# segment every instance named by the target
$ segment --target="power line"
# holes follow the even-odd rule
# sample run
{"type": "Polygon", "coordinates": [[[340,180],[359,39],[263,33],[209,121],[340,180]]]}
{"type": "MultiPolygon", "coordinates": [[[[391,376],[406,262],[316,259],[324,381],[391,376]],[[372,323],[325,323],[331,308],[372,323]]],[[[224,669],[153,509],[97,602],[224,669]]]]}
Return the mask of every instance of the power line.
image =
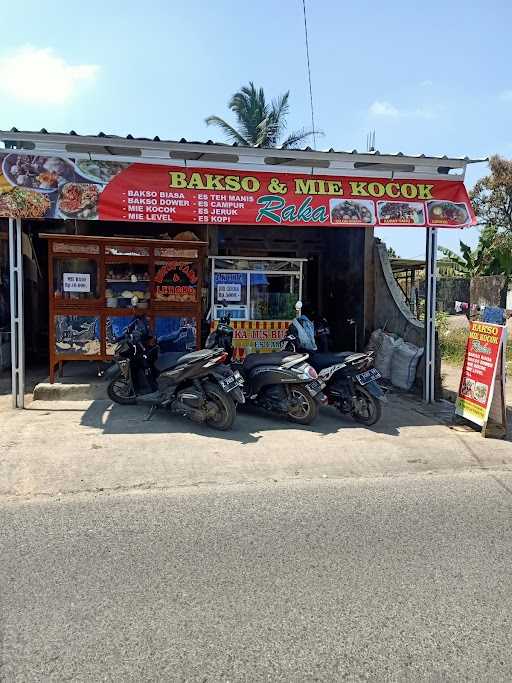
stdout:
{"type": "Polygon", "coordinates": [[[316,135],[316,131],[314,114],[314,110],[312,88],[312,84],[310,62],[309,48],[308,31],[307,21],[306,4],[306,0],[302,0],[303,7],[304,21],[305,41],[307,61],[307,66],[309,87],[311,114],[312,132],[314,145],[315,149],[317,148],[316,135]]]}

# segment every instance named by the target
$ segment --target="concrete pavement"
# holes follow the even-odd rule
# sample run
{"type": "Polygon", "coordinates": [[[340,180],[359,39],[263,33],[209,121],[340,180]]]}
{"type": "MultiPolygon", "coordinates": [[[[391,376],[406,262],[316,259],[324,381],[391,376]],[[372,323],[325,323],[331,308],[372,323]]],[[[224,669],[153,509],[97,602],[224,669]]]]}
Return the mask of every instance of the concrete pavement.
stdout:
{"type": "Polygon", "coordinates": [[[393,395],[385,408],[383,421],[371,429],[359,426],[349,418],[343,418],[332,408],[323,409],[319,420],[311,428],[302,428],[255,410],[238,414],[234,431],[221,433],[163,413],[157,413],[151,422],[144,422],[145,407],[123,407],[103,401],[87,402],[34,402],[27,411],[11,411],[4,396],[0,428],[0,496],[56,495],[66,493],[161,488],[193,484],[299,480],[303,479],[395,476],[418,473],[463,471],[485,469],[512,470],[512,446],[507,442],[485,440],[476,432],[450,429],[440,421],[445,415],[429,412],[419,400],[393,395]]]}
{"type": "Polygon", "coordinates": [[[512,537],[510,533],[512,475],[480,472],[388,478],[211,486],[114,494],[86,494],[0,503],[2,561],[0,565],[2,628],[0,677],[4,681],[343,681],[508,681],[512,679],[511,579],[512,537]]]}

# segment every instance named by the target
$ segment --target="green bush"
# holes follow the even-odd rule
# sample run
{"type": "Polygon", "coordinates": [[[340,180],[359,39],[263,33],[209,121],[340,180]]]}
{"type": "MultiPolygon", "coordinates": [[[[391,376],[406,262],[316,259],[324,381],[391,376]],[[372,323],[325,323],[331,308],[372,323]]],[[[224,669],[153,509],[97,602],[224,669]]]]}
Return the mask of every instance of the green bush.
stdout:
{"type": "Polygon", "coordinates": [[[464,359],[466,346],[468,335],[468,330],[462,328],[462,329],[447,330],[445,334],[439,334],[439,341],[442,359],[457,365],[462,363],[464,359]]]}

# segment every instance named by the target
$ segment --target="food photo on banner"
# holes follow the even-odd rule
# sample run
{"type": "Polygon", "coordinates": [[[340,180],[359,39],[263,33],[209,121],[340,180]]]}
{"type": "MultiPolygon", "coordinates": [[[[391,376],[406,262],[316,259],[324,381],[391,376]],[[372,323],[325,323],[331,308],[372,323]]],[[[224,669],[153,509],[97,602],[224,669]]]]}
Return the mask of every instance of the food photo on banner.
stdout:
{"type": "Polygon", "coordinates": [[[362,178],[355,176],[331,176],[259,172],[240,174],[239,170],[217,169],[185,169],[181,166],[126,163],[105,160],[63,159],[59,157],[0,152],[0,217],[69,219],[200,224],[327,226],[433,226],[458,228],[475,224],[475,218],[463,181],[362,178]]]}

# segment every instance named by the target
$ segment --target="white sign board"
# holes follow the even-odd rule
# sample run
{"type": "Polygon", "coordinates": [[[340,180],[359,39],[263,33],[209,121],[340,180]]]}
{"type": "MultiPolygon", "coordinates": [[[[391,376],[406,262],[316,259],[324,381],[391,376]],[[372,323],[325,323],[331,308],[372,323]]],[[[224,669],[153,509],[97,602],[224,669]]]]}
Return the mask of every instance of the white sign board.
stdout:
{"type": "Polygon", "coordinates": [[[239,302],[241,298],[241,284],[233,283],[218,283],[217,286],[217,301],[224,301],[239,302]]]}
{"type": "Polygon", "coordinates": [[[90,293],[90,274],[74,273],[63,273],[63,292],[75,292],[90,293]]]}

